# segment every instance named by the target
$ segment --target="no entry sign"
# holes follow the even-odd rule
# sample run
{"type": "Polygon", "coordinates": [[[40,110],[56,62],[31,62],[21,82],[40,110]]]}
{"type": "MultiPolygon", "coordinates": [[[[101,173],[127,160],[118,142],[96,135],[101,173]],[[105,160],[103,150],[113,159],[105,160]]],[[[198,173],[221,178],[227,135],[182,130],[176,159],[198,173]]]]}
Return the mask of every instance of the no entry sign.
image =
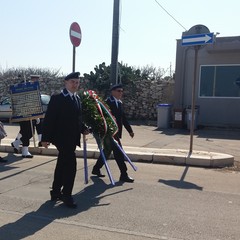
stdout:
{"type": "Polygon", "coordinates": [[[73,22],[70,27],[70,29],[69,33],[71,42],[73,45],[73,46],[78,47],[80,45],[82,36],[80,27],[78,23],[77,22],[73,22]]]}

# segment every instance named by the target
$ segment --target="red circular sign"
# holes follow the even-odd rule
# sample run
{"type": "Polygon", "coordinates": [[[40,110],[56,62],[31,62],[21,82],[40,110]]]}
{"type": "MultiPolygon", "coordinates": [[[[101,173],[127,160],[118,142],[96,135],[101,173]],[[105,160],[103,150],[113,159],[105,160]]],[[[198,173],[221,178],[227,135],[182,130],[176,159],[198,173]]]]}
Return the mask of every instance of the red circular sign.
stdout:
{"type": "Polygon", "coordinates": [[[78,23],[77,22],[73,22],[70,27],[70,29],[69,33],[71,42],[73,45],[73,46],[78,47],[80,45],[82,36],[80,27],[78,23]]]}

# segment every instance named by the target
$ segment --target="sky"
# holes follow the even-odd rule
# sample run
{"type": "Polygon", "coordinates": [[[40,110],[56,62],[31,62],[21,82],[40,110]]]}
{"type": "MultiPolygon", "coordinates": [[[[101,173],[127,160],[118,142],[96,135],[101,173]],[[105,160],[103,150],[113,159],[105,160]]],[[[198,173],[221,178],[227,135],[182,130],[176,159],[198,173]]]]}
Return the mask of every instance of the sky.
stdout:
{"type": "MultiPolygon", "coordinates": [[[[69,35],[69,30],[72,23],[77,22],[80,26],[82,34],[81,44],[76,49],[76,55],[75,70],[84,73],[89,73],[94,70],[95,66],[104,62],[109,66],[111,62],[113,7],[114,0],[43,0],[39,1],[29,0],[0,0],[1,13],[0,18],[0,70],[4,71],[10,68],[42,68],[57,71],[64,74],[72,73],[73,57],[73,47],[69,35]]],[[[230,0],[222,2],[218,0],[204,0],[198,1],[186,0],[182,1],[176,0],[120,0],[120,16],[119,49],[118,61],[137,68],[149,66],[166,70],[166,74],[170,75],[175,70],[176,48],[176,40],[181,38],[183,32],[198,24],[205,25],[213,34],[220,33],[217,37],[234,36],[240,36],[238,17],[240,6],[240,0],[230,0]]]]}

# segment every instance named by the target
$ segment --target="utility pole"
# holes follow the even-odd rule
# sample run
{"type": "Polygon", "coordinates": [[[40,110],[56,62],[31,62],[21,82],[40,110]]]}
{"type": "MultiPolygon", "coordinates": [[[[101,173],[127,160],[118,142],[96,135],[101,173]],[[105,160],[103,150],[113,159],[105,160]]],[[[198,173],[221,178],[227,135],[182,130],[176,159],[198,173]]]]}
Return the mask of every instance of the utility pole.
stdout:
{"type": "Polygon", "coordinates": [[[110,82],[110,86],[111,86],[118,83],[118,57],[119,39],[119,12],[120,0],[114,0],[113,13],[113,18],[112,37],[112,48],[111,63],[110,82]]]}
{"type": "Polygon", "coordinates": [[[170,77],[172,77],[172,66],[170,61],[170,77]]]}

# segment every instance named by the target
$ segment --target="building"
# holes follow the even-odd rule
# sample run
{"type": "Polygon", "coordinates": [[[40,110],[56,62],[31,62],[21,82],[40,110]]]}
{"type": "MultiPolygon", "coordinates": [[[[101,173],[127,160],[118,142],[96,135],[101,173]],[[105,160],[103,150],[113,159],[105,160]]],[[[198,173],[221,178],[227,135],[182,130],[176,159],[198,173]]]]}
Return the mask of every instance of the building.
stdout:
{"type": "MultiPolygon", "coordinates": [[[[191,108],[193,92],[195,97],[195,106],[197,106],[195,116],[196,116],[195,120],[199,126],[230,127],[240,127],[240,36],[230,37],[220,37],[214,36],[215,39],[213,44],[208,44],[202,45],[198,51],[197,55],[195,55],[195,47],[191,46],[190,47],[182,46],[182,39],[177,40],[176,64],[175,75],[175,88],[174,107],[175,111],[183,111],[188,108],[191,108]],[[195,82],[195,90],[193,90],[194,80],[195,82]]],[[[187,117],[185,112],[185,125],[191,115],[187,117]]]]}

